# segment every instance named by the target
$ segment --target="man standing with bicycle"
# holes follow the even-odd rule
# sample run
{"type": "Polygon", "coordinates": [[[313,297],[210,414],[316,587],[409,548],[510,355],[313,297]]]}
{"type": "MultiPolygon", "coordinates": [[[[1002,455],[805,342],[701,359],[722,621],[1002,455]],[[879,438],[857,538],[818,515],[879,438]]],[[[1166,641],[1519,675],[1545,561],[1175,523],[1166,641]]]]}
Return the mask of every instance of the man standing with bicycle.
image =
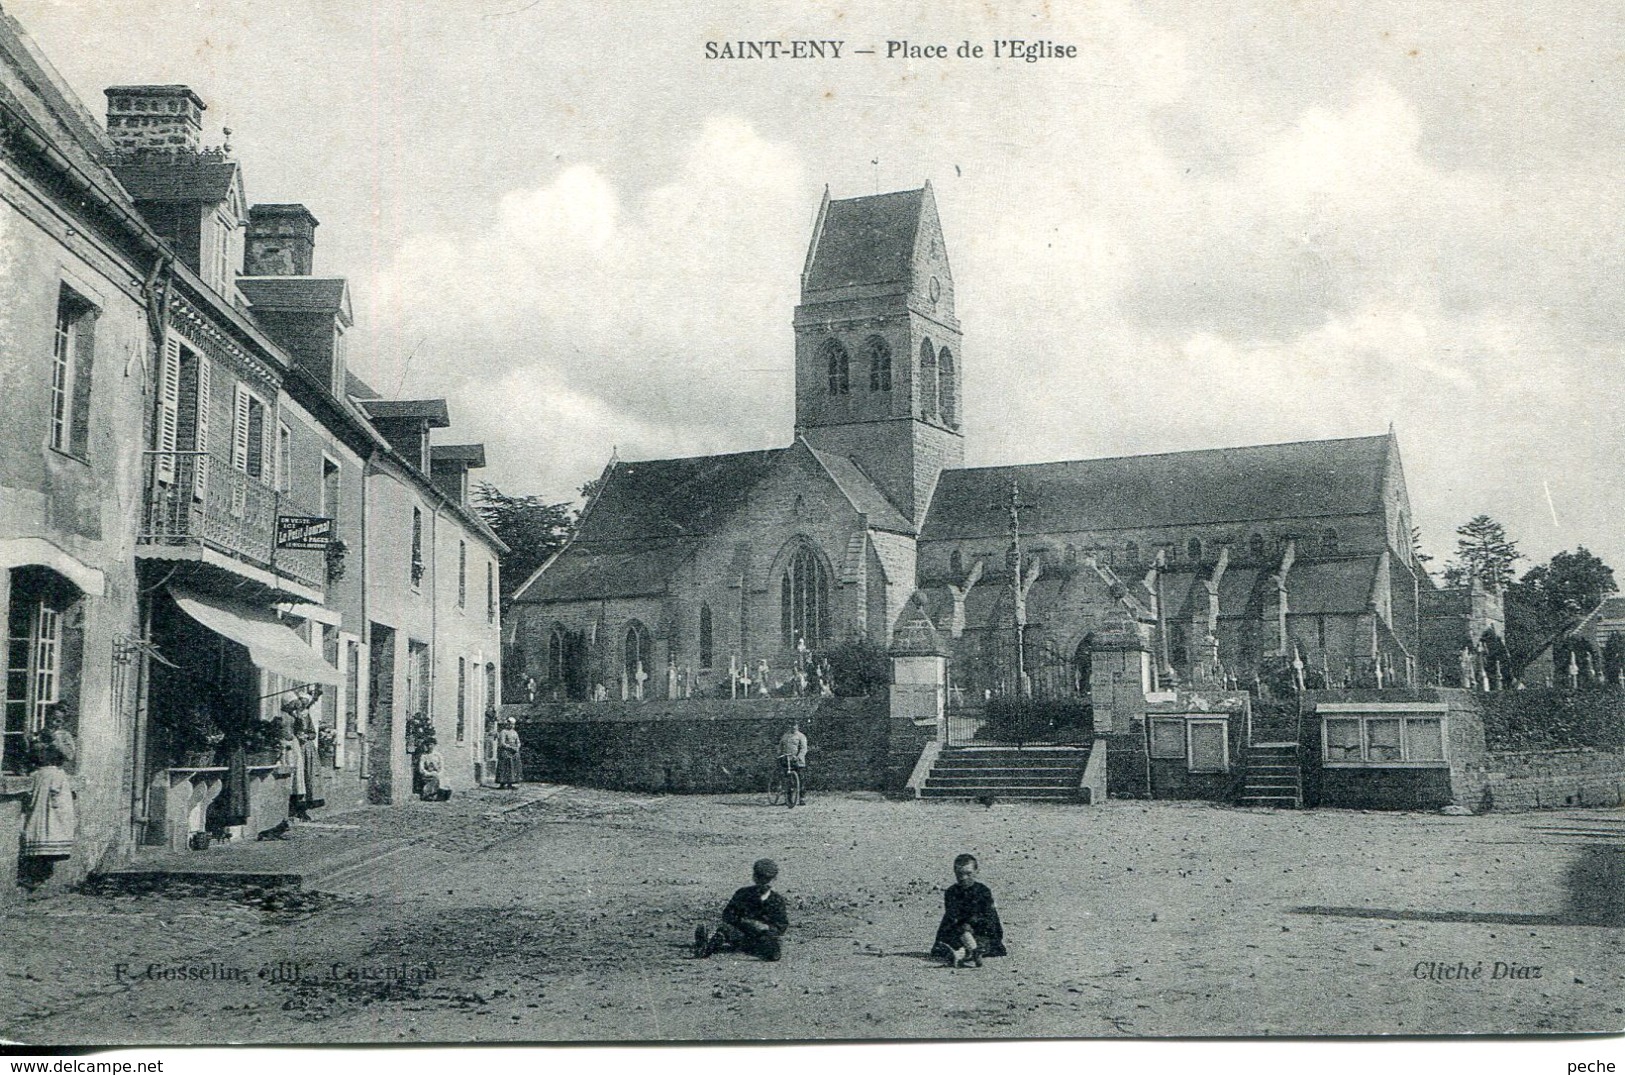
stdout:
{"type": "Polygon", "coordinates": [[[807,738],[803,733],[798,720],[793,722],[780,739],[778,765],[787,772],[793,770],[799,778],[800,787],[804,795],[806,783],[806,765],[809,746],[807,738]]]}

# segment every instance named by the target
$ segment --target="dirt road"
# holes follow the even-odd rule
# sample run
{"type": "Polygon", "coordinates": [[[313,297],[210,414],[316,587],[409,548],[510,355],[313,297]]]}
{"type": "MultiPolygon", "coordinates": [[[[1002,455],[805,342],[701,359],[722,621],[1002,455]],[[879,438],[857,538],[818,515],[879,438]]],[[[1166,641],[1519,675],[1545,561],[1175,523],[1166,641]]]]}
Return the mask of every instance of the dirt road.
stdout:
{"type": "Polygon", "coordinates": [[[658,797],[536,787],[348,815],[372,839],[422,834],[410,848],[333,878],[322,897],[249,901],[60,895],[0,915],[3,1037],[32,1043],[263,1042],[1393,1034],[1619,1031],[1625,1024],[1625,814],[1593,811],[1465,817],[1327,811],[1276,812],[1120,800],[1094,807],[1017,804],[892,803],[861,796],[816,797],[804,810],[773,809],[750,797],[658,797]],[[782,963],[726,955],[697,961],[687,953],[695,923],[715,913],[759,856],[774,856],[793,919],[782,963]],[[926,958],[954,854],[974,851],[1002,912],[1012,954],[976,970],[943,969],[926,958]]]}

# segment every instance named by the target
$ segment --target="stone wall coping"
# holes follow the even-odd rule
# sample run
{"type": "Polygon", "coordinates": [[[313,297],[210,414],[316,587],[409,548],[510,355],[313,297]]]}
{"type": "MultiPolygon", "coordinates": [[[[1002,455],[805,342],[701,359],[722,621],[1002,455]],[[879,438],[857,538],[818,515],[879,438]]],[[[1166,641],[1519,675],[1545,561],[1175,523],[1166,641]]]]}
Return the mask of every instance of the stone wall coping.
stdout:
{"type": "Polygon", "coordinates": [[[1449,709],[1448,703],[1438,702],[1396,702],[1376,703],[1372,702],[1320,703],[1316,705],[1316,712],[1321,714],[1358,713],[1447,713],[1449,709]]]}
{"type": "Polygon", "coordinates": [[[887,701],[882,695],[868,698],[738,699],[688,699],[673,701],[621,702],[558,702],[518,704],[504,707],[503,717],[514,717],[520,724],[613,722],[628,723],[677,721],[744,721],[812,719],[823,709],[843,710],[884,709],[887,701]]]}

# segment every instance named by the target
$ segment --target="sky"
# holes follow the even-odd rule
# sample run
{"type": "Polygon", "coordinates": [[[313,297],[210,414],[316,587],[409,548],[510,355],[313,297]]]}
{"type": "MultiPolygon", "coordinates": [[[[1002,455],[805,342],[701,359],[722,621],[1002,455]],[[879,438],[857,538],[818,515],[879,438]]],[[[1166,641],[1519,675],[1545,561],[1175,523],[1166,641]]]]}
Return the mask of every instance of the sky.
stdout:
{"type": "Polygon", "coordinates": [[[1,0],[98,116],[108,84],[185,82],[207,101],[205,142],[218,145],[227,127],[252,201],[306,203],[318,218],[316,272],[349,277],[359,327],[351,365],[386,397],[446,397],[454,421],[441,442],[485,442],[488,479],[507,492],[567,500],[608,461],[779,447],[793,435],[793,306],[818,201],[934,184],[963,326],[964,420],[970,466],[1121,455],[1397,431],[1424,548],[1445,560],[1457,525],[1482,512],[1503,522],[1533,563],[1581,544],[1625,569],[1625,6],[1551,2],[1297,2],[899,3],[257,0],[1,0]],[[841,60],[707,61],[706,41],[841,39],[841,60]],[[1035,62],[956,58],[957,45],[1015,37],[1075,46],[1076,57],[1035,62]],[[948,59],[886,59],[890,40],[949,45],[948,59]]]}

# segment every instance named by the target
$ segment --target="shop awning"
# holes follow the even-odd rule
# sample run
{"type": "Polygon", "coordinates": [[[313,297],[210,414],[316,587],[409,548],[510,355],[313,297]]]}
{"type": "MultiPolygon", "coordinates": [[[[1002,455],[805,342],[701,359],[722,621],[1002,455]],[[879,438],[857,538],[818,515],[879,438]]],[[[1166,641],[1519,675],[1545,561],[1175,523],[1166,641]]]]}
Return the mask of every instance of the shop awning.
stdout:
{"type": "Polygon", "coordinates": [[[180,609],[204,627],[246,647],[253,663],[260,668],[302,683],[319,683],[336,686],[343,684],[342,675],[272,613],[214,596],[204,597],[179,587],[171,586],[170,591],[180,609]]]}

